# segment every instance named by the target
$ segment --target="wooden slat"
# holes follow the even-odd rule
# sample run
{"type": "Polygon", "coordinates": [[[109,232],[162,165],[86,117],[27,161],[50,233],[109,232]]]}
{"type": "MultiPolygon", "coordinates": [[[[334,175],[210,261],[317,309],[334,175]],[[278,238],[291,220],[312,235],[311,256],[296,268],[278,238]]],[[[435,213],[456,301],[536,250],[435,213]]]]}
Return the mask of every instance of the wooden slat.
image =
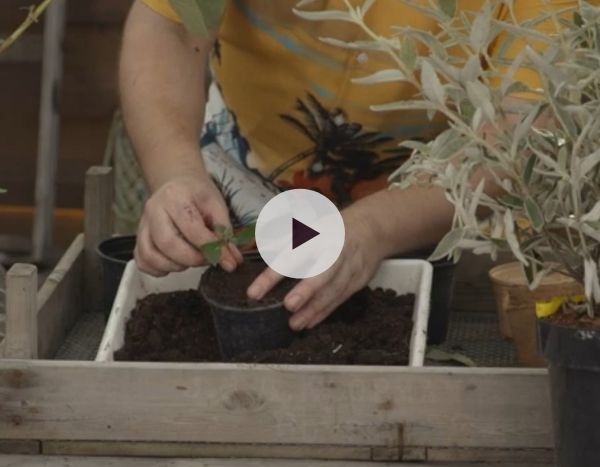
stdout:
{"type": "Polygon", "coordinates": [[[4,440],[0,439],[0,465],[2,465],[2,454],[39,454],[41,451],[41,443],[36,440],[4,440]]]}
{"type": "Polygon", "coordinates": [[[4,357],[11,358],[34,359],[38,357],[37,332],[37,308],[36,304],[37,284],[37,268],[29,264],[16,263],[9,269],[6,279],[6,334],[4,348],[4,357]]]}
{"type": "Polygon", "coordinates": [[[38,294],[38,346],[40,358],[52,358],[63,341],[67,333],[72,327],[83,308],[82,296],[84,283],[83,278],[83,261],[84,239],[83,234],[79,234],[44,283],[38,294]]]}
{"type": "Polygon", "coordinates": [[[552,429],[546,372],[542,370],[498,369],[390,368],[250,366],[215,364],[100,364],[89,362],[4,361],[0,367],[0,396],[4,399],[3,410],[6,416],[0,418],[0,434],[9,439],[164,441],[222,443],[313,444],[364,446],[395,446],[400,425],[404,426],[404,442],[407,446],[446,447],[552,448],[552,429]],[[29,401],[27,408],[20,405],[21,400],[29,401]]]}
{"type": "Polygon", "coordinates": [[[96,251],[97,246],[101,241],[110,237],[113,232],[113,217],[112,208],[114,193],[114,181],[112,168],[97,166],[89,169],[86,175],[84,216],[85,249],[84,254],[85,295],[85,306],[88,311],[100,312],[103,308],[103,287],[101,263],[96,251]]]}
{"type": "MultiPolygon", "coordinates": [[[[383,467],[387,466],[404,467],[472,467],[472,463],[437,463],[433,464],[429,463],[409,464],[402,463],[384,464],[372,462],[351,462],[343,461],[339,462],[323,461],[324,462],[272,459],[274,460],[226,459],[169,459],[127,458],[105,457],[100,458],[86,457],[19,456],[2,456],[0,460],[0,467],[145,467],[270,467],[383,467]]],[[[531,464],[512,463],[508,464],[485,464],[485,467],[532,467],[531,464]]]]}
{"type": "Polygon", "coordinates": [[[346,460],[372,460],[371,448],[356,446],[291,445],[229,444],[223,443],[217,444],[195,443],[134,442],[80,441],[43,441],[42,446],[42,453],[50,455],[65,455],[124,456],[173,457],[182,458],[189,457],[212,458],[264,458],[297,459],[346,460]]]}
{"type": "Polygon", "coordinates": [[[48,8],[45,14],[44,24],[42,78],[36,173],[35,196],[35,212],[32,245],[33,249],[32,254],[35,262],[48,261],[53,242],[53,212],[55,205],[55,183],[59,150],[60,120],[60,104],[63,76],[63,40],[66,21],[66,0],[54,0],[48,8]]]}
{"type": "Polygon", "coordinates": [[[431,462],[527,462],[533,465],[540,464],[551,464],[554,459],[554,453],[552,449],[497,449],[475,448],[431,448],[427,450],[427,460],[431,462]]]}

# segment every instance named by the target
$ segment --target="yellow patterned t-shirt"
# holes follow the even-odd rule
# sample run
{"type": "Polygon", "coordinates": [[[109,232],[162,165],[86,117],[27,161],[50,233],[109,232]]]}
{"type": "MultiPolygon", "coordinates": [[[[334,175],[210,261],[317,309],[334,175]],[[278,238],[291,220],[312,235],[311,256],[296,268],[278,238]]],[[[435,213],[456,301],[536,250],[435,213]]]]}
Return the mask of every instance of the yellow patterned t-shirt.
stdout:
{"type": "MultiPolygon", "coordinates": [[[[339,48],[323,43],[319,38],[325,36],[350,41],[364,39],[363,33],[358,26],[340,21],[310,22],[297,17],[292,10],[299,0],[228,0],[212,59],[212,67],[215,84],[211,92],[203,142],[218,142],[245,166],[279,187],[316,189],[341,205],[385,187],[387,177],[407,156],[396,147],[403,139],[428,138],[439,132],[445,124],[440,120],[430,121],[423,111],[376,113],[370,110],[370,105],[411,98],[415,91],[410,85],[398,82],[368,86],[352,83],[353,78],[369,75],[389,66],[386,55],[339,48]]],[[[407,26],[433,32],[439,30],[436,21],[399,0],[376,0],[367,15],[367,22],[378,33],[389,35],[394,25],[407,26]]],[[[549,8],[575,7],[578,0],[514,0],[514,13],[519,22],[535,17],[549,8]]],[[[150,8],[174,21],[180,20],[168,0],[143,0],[150,8]]],[[[306,8],[315,10],[346,9],[344,0],[315,0],[306,8]]],[[[476,14],[484,4],[485,0],[457,0],[458,11],[476,14]]],[[[517,73],[516,79],[535,85],[536,77],[524,68],[517,73]]],[[[553,24],[545,24],[537,29],[555,32],[553,24]]],[[[515,57],[521,45],[514,43],[511,52],[515,57]]],[[[508,12],[498,7],[497,16],[504,17],[508,12]]],[[[425,5],[429,0],[415,0],[425,5]]]]}

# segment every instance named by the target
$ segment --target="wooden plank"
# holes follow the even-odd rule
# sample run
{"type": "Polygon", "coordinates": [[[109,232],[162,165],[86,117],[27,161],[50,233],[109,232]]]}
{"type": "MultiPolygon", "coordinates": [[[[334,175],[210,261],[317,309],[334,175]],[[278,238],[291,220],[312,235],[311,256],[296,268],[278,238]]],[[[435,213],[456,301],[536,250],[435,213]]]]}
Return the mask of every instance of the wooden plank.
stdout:
{"type": "Polygon", "coordinates": [[[42,441],[42,453],[49,455],[106,456],[136,456],[184,458],[189,457],[212,458],[268,458],[293,459],[346,460],[371,460],[371,448],[356,446],[293,445],[226,444],[143,442],[72,441],[42,441]]]}
{"type": "Polygon", "coordinates": [[[60,127],[60,104],[63,73],[63,42],[66,14],[66,0],[54,0],[45,13],[44,28],[41,99],[40,108],[35,193],[35,212],[32,243],[33,250],[32,255],[35,262],[47,261],[53,242],[53,212],[55,205],[55,183],[58,159],[60,127]]]}
{"type": "Polygon", "coordinates": [[[399,424],[404,425],[404,441],[407,446],[446,447],[549,448],[553,446],[546,370],[507,369],[417,368],[281,366],[209,364],[97,363],[89,362],[3,361],[0,366],[0,397],[4,398],[3,410],[8,415],[0,418],[0,431],[6,439],[164,441],[220,443],[314,444],[362,446],[395,446],[399,424]],[[27,408],[20,405],[21,400],[29,401],[27,408]]]}
{"type": "Polygon", "coordinates": [[[427,461],[434,462],[524,462],[531,464],[551,464],[554,460],[554,451],[551,449],[501,449],[479,448],[431,448],[427,450],[427,461]]]}
{"type": "MultiPolygon", "coordinates": [[[[4,440],[0,439],[0,454],[39,454],[41,451],[41,443],[36,440],[4,440]]],[[[0,463],[1,466],[1,460],[0,463]]]]}
{"type": "Polygon", "coordinates": [[[6,279],[6,332],[4,354],[5,358],[34,359],[38,358],[37,333],[37,308],[36,304],[37,286],[37,268],[29,264],[17,263],[9,270],[6,279]]]}
{"type": "Polygon", "coordinates": [[[45,281],[38,294],[38,311],[37,316],[39,333],[38,340],[39,358],[49,359],[53,357],[69,331],[75,323],[83,308],[83,265],[84,235],[79,234],[45,281]]]}
{"type": "Polygon", "coordinates": [[[111,167],[96,166],[89,169],[86,175],[84,210],[85,251],[84,255],[85,297],[86,301],[85,306],[88,311],[101,312],[103,308],[102,298],[103,294],[103,282],[100,258],[96,253],[96,248],[101,241],[111,236],[113,232],[113,217],[112,208],[114,193],[114,180],[111,167]]]}
{"type": "MultiPolygon", "coordinates": [[[[308,467],[383,467],[387,466],[404,467],[415,466],[415,464],[396,463],[390,464],[384,464],[372,462],[333,462],[329,461],[317,462],[310,460],[305,461],[273,459],[269,460],[233,459],[169,459],[127,458],[105,457],[101,458],[85,457],[27,456],[0,456],[0,467],[308,467]]],[[[443,464],[419,463],[417,467],[470,467],[474,464],[459,463],[443,464]]],[[[498,464],[486,464],[486,467],[531,467],[531,464],[498,464]]]]}

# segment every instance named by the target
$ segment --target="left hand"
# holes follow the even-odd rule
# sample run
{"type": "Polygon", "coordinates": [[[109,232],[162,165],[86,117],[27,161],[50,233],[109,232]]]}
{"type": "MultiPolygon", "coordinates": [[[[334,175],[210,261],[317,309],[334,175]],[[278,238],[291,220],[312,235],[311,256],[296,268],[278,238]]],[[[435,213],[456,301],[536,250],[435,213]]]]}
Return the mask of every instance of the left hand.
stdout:
{"type": "MultiPolygon", "coordinates": [[[[343,249],[337,261],[327,270],[319,275],[301,281],[284,297],[284,305],[292,314],[289,325],[292,329],[298,331],[315,327],[348,298],[367,284],[375,273],[385,255],[379,237],[369,219],[371,213],[357,204],[342,211],[345,227],[345,240],[343,249]]],[[[248,296],[253,299],[262,299],[283,277],[271,269],[267,269],[255,279],[248,289],[248,296]]]]}

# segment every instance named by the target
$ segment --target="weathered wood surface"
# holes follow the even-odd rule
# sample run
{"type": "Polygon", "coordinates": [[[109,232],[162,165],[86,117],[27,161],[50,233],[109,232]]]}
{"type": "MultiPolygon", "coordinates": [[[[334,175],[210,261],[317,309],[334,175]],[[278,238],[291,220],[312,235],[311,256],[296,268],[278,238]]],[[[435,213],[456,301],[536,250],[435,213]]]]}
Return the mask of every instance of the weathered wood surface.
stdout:
{"type": "Polygon", "coordinates": [[[53,213],[55,206],[56,175],[59,155],[60,117],[60,103],[63,80],[63,48],[66,19],[66,0],[55,0],[48,8],[44,17],[44,27],[41,87],[35,191],[35,212],[33,230],[33,248],[32,255],[35,263],[48,262],[53,242],[53,213]]]}
{"type": "Polygon", "coordinates": [[[7,358],[34,359],[38,357],[38,347],[37,338],[38,334],[37,323],[37,268],[29,264],[17,263],[11,267],[6,277],[6,335],[4,345],[4,356],[7,358]]]}
{"type": "Polygon", "coordinates": [[[46,280],[38,293],[38,311],[37,315],[38,331],[38,341],[39,357],[43,359],[52,358],[64,340],[68,332],[72,328],[83,309],[83,263],[84,237],[81,233],[73,242],[46,280]]]}
{"type": "Polygon", "coordinates": [[[101,260],[96,251],[98,244],[103,240],[109,238],[113,232],[113,216],[114,178],[112,168],[100,166],[90,167],[86,174],[84,231],[85,235],[84,258],[84,268],[85,286],[84,290],[85,306],[88,311],[97,312],[103,311],[103,285],[101,260]]]}
{"type": "Polygon", "coordinates": [[[305,367],[290,369],[285,367],[212,364],[167,364],[24,361],[3,361],[0,365],[0,400],[5,416],[0,418],[0,432],[5,439],[151,441],[225,443],[314,444],[381,447],[410,446],[445,447],[552,448],[550,408],[545,370],[494,369],[396,368],[355,368],[305,367]],[[398,439],[399,427],[403,427],[403,440],[398,439]]]}
{"type": "MultiPolygon", "coordinates": [[[[389,464],[357,462],[333,462],[327,461],[323,462],[273,459],[266,460],[234,459],[172,459],[164,458],[160,459],[126,458],[111,458],[38,456],[0,456],[0,467],[383,467],[390,466],[401,467],[405,466],[428,467],[469,467],[474,464],[460,463],[443,464],[437,463],[433,464],[427,463],[412,464],[398,463],[389,464]]],[[[486,467],[531,467],[531,464],[502,464],[485,464],[486,467]]]]}
{"type": "Polygon", "coordinates": [[[138,442],[110,441],[42,441],[41,453],[51,455],[104,456],[118,456],[198,458],[260,458],[342,460],[364,460],[368,461],[373,459],[372,448],[364,446],[291,445],[275,444],[271,445],[261,444],[236,444],[218,443],[138,442]]]}

